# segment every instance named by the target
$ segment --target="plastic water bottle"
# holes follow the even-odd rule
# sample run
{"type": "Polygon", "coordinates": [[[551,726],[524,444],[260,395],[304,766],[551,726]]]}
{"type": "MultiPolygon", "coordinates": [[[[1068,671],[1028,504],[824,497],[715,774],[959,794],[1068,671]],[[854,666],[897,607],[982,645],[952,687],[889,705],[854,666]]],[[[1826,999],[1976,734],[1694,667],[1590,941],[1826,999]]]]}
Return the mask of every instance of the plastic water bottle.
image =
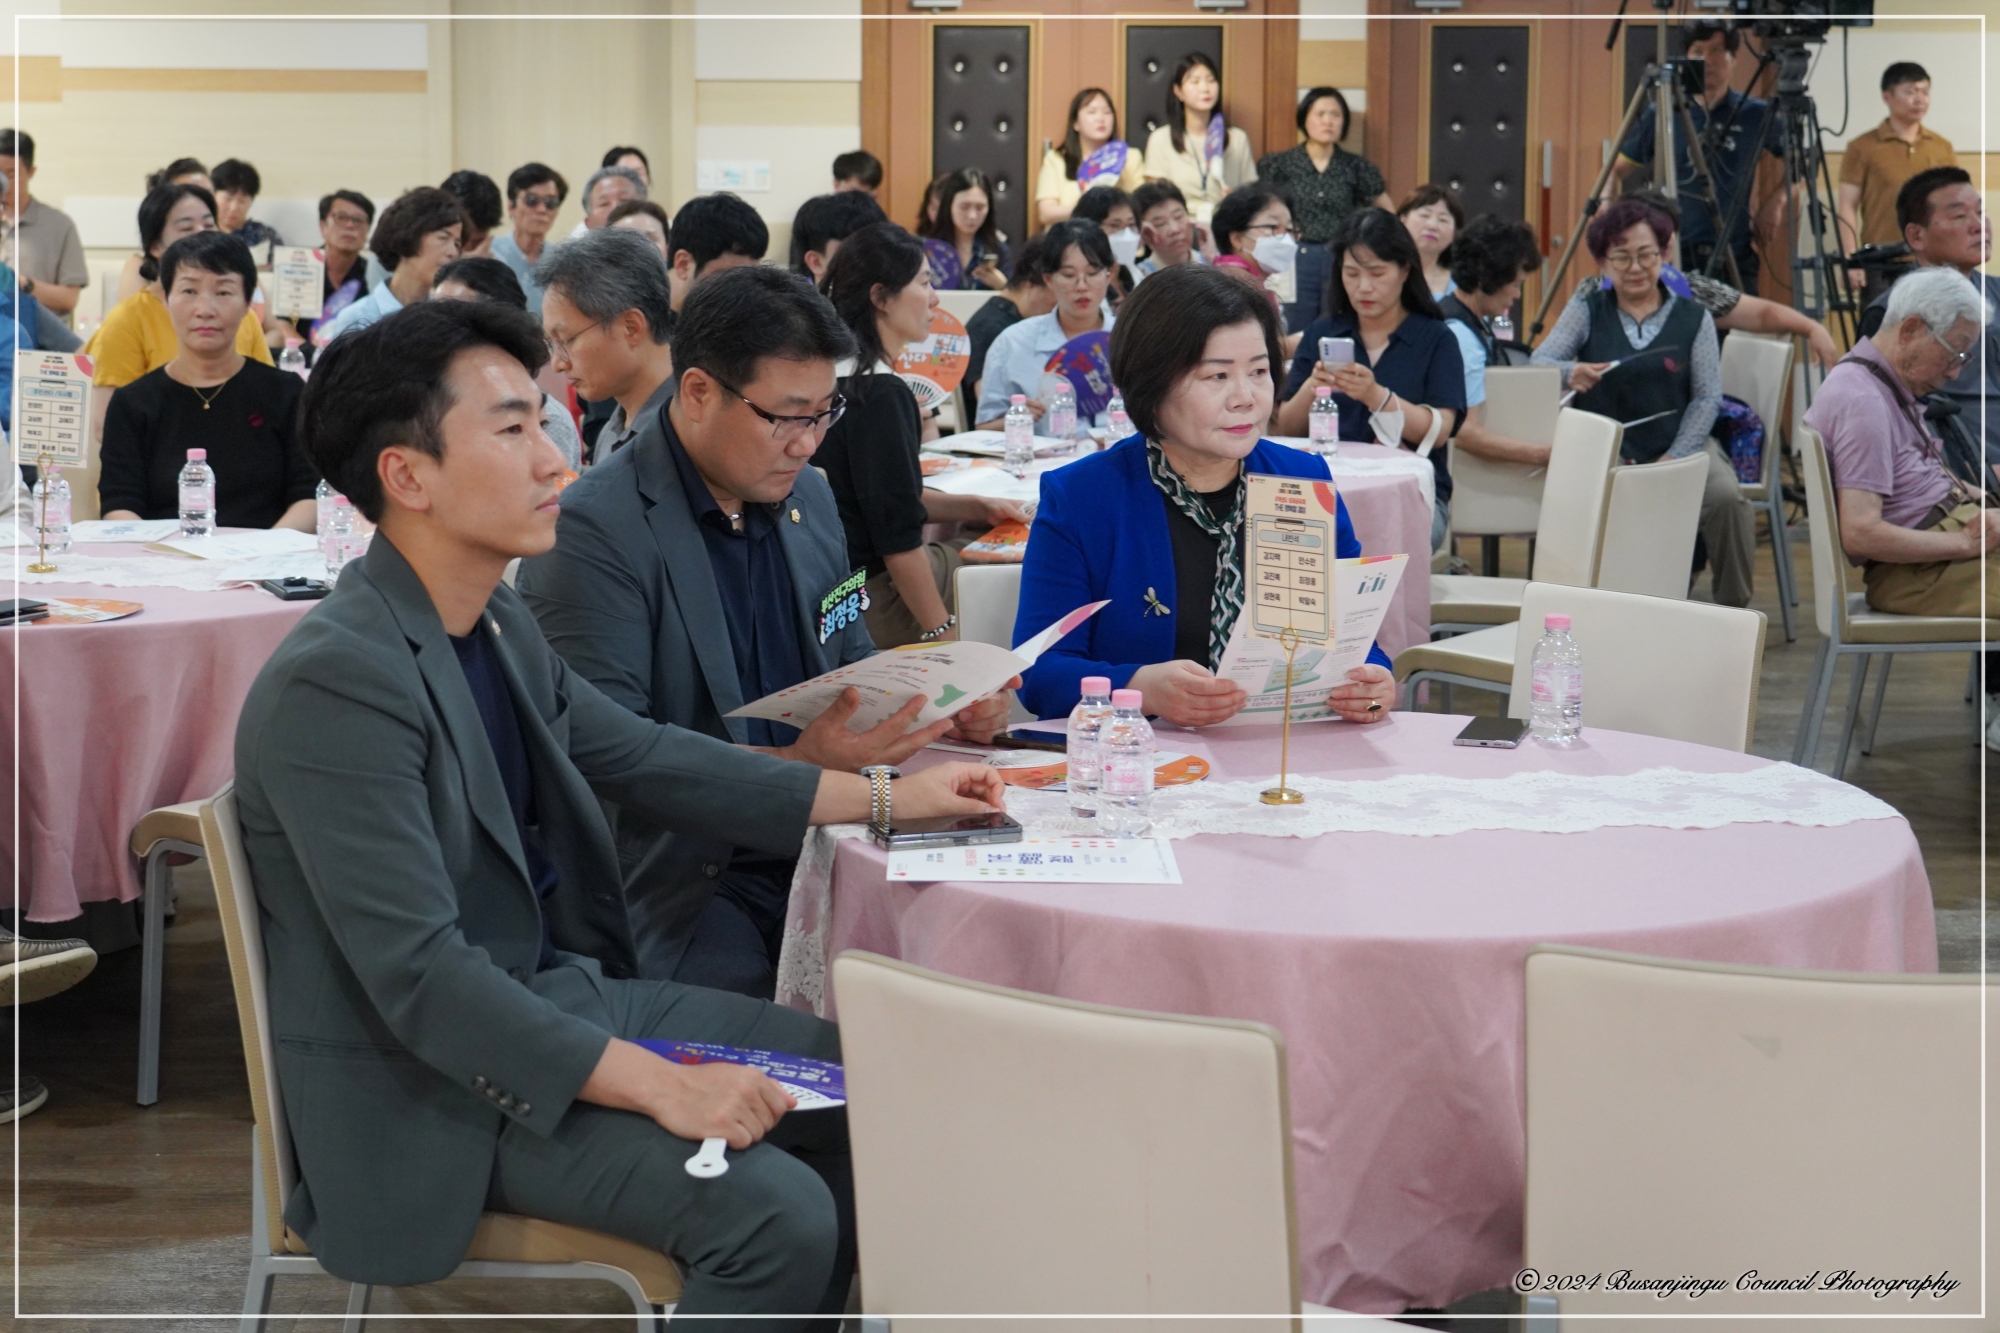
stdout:
{"type": "Polygon", "coordinates": [[[337,578],[346,563],[360,554],[355,520],[357,516],[351,500],[343,495],[336,495],[332,505],[327,528],[321,537],[322,549],[330,578],[337,578]]]}
{"type": "Polygon", "coordinates": [[[1582,666],[1580,650],[1570,634],[1571,618],[1565,614],[1550,614],[1545,617],[1545,631],[1534,652],[1532,666],[1531,736],[1542,744],[1563,749],[1581,744],[1582,722],[1582,666]]]}
{"type": "Polygon", "coordinates": [[[297,375],[303,380],[309,376],[309,370],[302,350],[303,340],[289,336],[285,341],[284,348],[278,359],[277,368],[281,371],[297,375]]]}
{"type": "Polygon", "coordinates": [[[61,464],[53,462],[37,481],[32,496],[32,521],[39,529],[41,541],[49,554],[67,552],[72,546],[71,528],[72,495],[69,483],[62,477],[61,464]]]}
{"type": "Polygon", "coordinates": [[[315,490],[316,512],[316,534],[323,552],[330,531],[335,501],[339,494],[326,480],[322,479],[315,490]]]}
{"type": "Polygon", "coordinates": [[[1505,342],[1513,342],[1515,337],[1515,328],[1510,312],[1503,311],[1491,319],[1490,324],[1491,331],[1497,340],[1505,342]]]}
{"type": "Polygon", "coordinates": [[[1015,394],[1010,397],[1010,406],[1004,418],[1004,467],[1017,478],[1026,478],[1032,470],[1035,453],[1034,420],[1026,405],[1026,394],[1015,394]]]}
{"type": "Polygon", "coordinates": [[[1115,390],[1107,406],[1107,419],[1110,442],[1114,443],[1127,437],[1134,432],[1134,428],[1126,409],[1122,395],[1115,390]]]}
{"type": "Polygon", "coordinates": [[[1338,407],[1332,396],[1333,392],[1330,386],[1315,386],[1314,398],[1309,410],[1309,438],[1320,452],[1332,452],[1338,441],[1339,429],[1338,407]]]}
{"type": "Polygon", "coordinates": [[[215,478],[212,469],[206,464],[206,449],[194,448],[186,450],[187,462],[179,474],[178,483],[180,535],[197,537],[213,535],[215,528],[215,478]]]}
{"type": "Polygon", "coordinates": [[[1080,818],[1094,817],[1097,812],[1097,794],[1101,779],[1102,760],[1098,739],[1103,724],[1112,714],[1110,679],[1093,675],[1082,679],[1080,701],[1070,716],[1067,727],[1067,784],[1071,814],[1080,818]]]}
{"type": "Polygon", "coordinates": [[[1046,410],[1050,436],[1060,443],[1066,444],[1072,442],[1076,433],[1078,409],[1074,391],[1066,379],[1059,382],[1051,394],[1046,410]]]}
{"type": "Polygon", "coordinates": [[[1149,834],[1156,762],[1153,731],[1142,713],[1143,697],[1139,690],[1125,689],[1111,692],[1112,714],[1102,725],[1098,743],[1102,761],[1097,816],[1101,831],[1113,837],[1137,837],[1149,834]]]}

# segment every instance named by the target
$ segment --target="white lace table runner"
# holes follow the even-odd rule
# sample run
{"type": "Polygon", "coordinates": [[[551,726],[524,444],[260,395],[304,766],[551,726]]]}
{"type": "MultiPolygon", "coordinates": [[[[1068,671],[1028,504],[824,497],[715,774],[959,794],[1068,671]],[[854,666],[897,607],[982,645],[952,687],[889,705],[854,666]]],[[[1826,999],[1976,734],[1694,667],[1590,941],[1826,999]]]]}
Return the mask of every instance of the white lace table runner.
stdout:
{"type": "Polygon", "coordinates": [[[52,558],[58,569],[52,574],[27,573],[24,560],[12,571],[21,584],[82,584],[112,587],[162,587],[196,591],[213,591],[269,579],[293,576],[327,579],[325,561],[317,550],[225,560],[201,560],[162,554],[108,556],[81,554],[74,550],[52,558]]]}
{"type": "MultiPolygon", "coordinates": [[[[1377,780],[1342,780],[1296,775],[1289,784],[1308,798],[1302,806],[1265,806],[1258,796],[1272,781],[1200,782],[1155,793],[1155,833],[1175,839],[1213,833],[1305,838],[1333,832],[1381,832],[1414,836],[1442,836],[1483,829],[1573,833],[1608,827],[1714,828],[1736,823],[1781,823],[1821,828],[1901,815],[1894,808],[1855,787],[1789,763],[1773,763],[1739,773],[1700,773],[1664,767],[1623,775],[1593,776],[1544,771],[1518,773],[1502,778],[1459,778],[1415,772],[1377,780]]],[[[777,978],[777,1001],[824,1016],[833,865],[839,841],[865,833],[859,824],[810,829],[795,873],[777,978]]],[[[1008,810],[1035,835],[1094,832],[1089,822],[1070,817],[1065,793],[1009,787],[1008,810]]]]}

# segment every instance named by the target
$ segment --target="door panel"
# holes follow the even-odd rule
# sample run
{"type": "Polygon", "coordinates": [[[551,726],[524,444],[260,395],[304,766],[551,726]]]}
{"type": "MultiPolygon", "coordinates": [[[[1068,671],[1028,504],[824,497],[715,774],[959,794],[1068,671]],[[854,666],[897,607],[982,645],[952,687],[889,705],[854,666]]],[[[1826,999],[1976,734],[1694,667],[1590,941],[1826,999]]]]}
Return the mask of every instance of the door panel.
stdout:
{"type": "MultiPolygon", "coordinates": [[[[1224,70],[1222,28],[1218,25],[1132,25],[1126,27],[1126,59],[1125,104],[1121,115],[1129,142],[1142,153],[1151,130],[1166,122],[1169,97],[1175,69],[1183,57],[1196,50],[1208,56],[1217,70],[1224,70]]],[[[1225,80],[1223,90],[1226,109],[1236,93],[1225,80]]]]}
{"type": "Polygon", "coordinates": [[[1525,220],[1528,177],[1527,139],[1529,30],[1526,26],[1437,26],[1431,31],[1432,53],[1429,180],[1453,192],[1470,217],[1489,212],[1509,221],[1525,220]]]}
{"type": "Polygon", "coordinates": [[[935,174],[970,167],[979,168],[992,183],[997,224],[1016,250],[1029,234],[1027,205],[1033,182],[1028,162],[1030,93],[1029,66],[1030,30],[1027,26],[939,25],[933,30],[933,106],[932,161],[935,174]]]}

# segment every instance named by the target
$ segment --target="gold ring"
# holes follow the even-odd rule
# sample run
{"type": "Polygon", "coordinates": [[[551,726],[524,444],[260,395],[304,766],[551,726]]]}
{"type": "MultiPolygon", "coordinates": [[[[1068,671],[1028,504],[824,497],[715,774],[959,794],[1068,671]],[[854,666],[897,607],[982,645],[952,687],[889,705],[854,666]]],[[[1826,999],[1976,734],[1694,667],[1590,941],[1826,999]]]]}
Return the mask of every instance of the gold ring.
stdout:
{"type": "Polygon", "coordinates": [[[1371,701],[1368,706],[1367,711],[1371,713],[1382,711],[1382,706],[1379,701],[1371,701]]]}

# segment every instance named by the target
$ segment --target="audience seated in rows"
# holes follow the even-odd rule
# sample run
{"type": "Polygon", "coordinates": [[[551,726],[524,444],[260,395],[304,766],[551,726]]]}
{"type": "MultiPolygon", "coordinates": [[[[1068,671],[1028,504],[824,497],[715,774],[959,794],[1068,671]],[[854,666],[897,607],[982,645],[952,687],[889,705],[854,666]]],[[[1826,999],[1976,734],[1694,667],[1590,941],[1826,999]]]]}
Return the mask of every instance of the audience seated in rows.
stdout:
{"type": "Polygon", "coordinates": [[[992,207],[992,192],[985,175],[973,167],[947,174],[933,182],[918,233],[928,254],[934,286],[940,290],[1002,289],[1006,284],[1011,257],[1006,239],[999,232],[992,207]]]}
{"type": "MultiPolygon", "coordinates": [[[[452,261],[439,270],[431,296],[432,300],[489,300],[516,310],[526,312],[526,298],[519,282],[506,264],[489,256],[470,256],[452,261]]],[[[566,465],[573,473],[581,469],[581,443],[574,420],[566,406],[544,390],[542,428],[563,456],[566,465]]]]}
{"type": "Polygon", "coordinates": [[[1988,311],[1982,294],[1953,267],[1938,264],[1902,278],[1891,288],[1881,324],[1830,372],[1804,418],[1824,438],[1837,495],[1842,543],[1849,560],[1862,565],[1868,605],[1879,611],[1916,615],[2000,617],[2000,562],[1993,553],[2000,536],[1996,511],[1982,507],[1979,495],[1945,468],[1938,439],[1924,420],[1919,400],[1952,380],[1979,345],[1988,311]]]}
{"type": "Polygon", "coordinates": [[[1229,191],[1258,179],[1248,137],[1241,127],[1229,126],[1223,113],[1220,75],[1210,57],[1194,51],[1178,62],[1166,102],[1164,122],[1152,130],[1146,142],[1143,168],[1147,179],[1170,181],[1180,189],[1194,218],[1205,223],[1229,191]]]}
{"type": "Polygon", "coordinates": [[[250,246],[254,257],[264,261],[259,266],[268,266],[268,247],[285,244],[283,237],[269,225],[250,218],[249,213],[261,191],[261,175],[251,163],[232,158],[216,164],[210,175],[217,206],[217,230],[236,236],[250,246]]]}
{"type": "Polygon", "coordinates": [[[571,383],[580,400],[609,405],[608,416],[595,434],[591,458],[600,463],[630,442],[673,392],[675,360],[669,341],[672,313],[666,271],[645,238],[626,229],[604,228],[551,249],[535,270],[544,295],[541,317],[552,365],[571,383]]]}
{"type": "Polygon", "coordinates": [[[1090,86],[1073,95],[1065,121],[1067,128],[1063,141],[1046,149],[1039,170],[1034,198],[1038,226],[1047,227],[1070,217],[1082,195],[1100,184],[1131,191],[1144,182],[1142,155],[1119,137],[1117,114],[1109,92],[1090,86]]]}
{"type": "Polygon", "coordinates": [[[791,232],[789,262],[791,269],[817,286],[824,277],[828,264],[843,241],[864,227],[886,220],[886,216],[872,194],[859,190],[835,191],[809,199],[796,211],[791,232]]]}
{"type": "Polygon", "coordinates": [[[1002,332],[1027,318],[1048,314],[1057,304],[1053,290],[1046,282],[1048,249],[1045,232],[1025,243],[1015,258],[1015,265],[1006,288],[990,297],[965,323],[971,349],[963,381],[968,388],[967,400],[977,404],[986,360],[993,342],[1002,332]]]}
{"type": "Polygon", "coordinates": [[[459,257],[491,257],[493,240],[503,220],[502,203],[498,187],[490,177],[476,171],[461,170],[451,173],[439,186],[459,201],[465,216],[465,232],[459,248],[459,257]]]}
{"type": "Polygon", "coordinates": [[[315,328],[315,338],[322,346],[348,331],[363,328],[404,307],[427,299],[440,269],[458,256],[466,225],[464,211],[455,196],[437,187],[421,187],[406,192],[385,208],[376,224],[369,246],[389,276],[365,296],[352,303],[331,320],[324,320],[315,328]]]}
{"type": "Polygon", "coordinates": [[[1288,328],[1299,331],[1322,313],[1321,301],[1332,272],[1329,247],[1351,213],[1366,206],[1393,208],[1381,171],[1366,158],[1339,148],[1353,118],[1344,95],[1334,86],[1316,86],[1301,95],[1294,119],[1304,142],[1263,156],[1256,164],[1257,179],[1284,189],[1290,201],[1300,241],[1294,299],[1281,310],[1288,328]]]}
{"type": "Polygon", "coordinates": [[[241,336],[258,273],[250,249],[238,238],[212,229],[193,232],[170,246],[160,258],[158,278],[177,350],[168,361],[119,389],[106,411],[100,454],[99,499],[105,519],[172,519],[180,514],[178,478],[191,449],[204,449],[215,478],[215,521],[221,527],[315,529],[314,491],[320,479],[300,449],[295,421],[302,385],[298,377],[244,355],[241,336]]]}
{"type": "Polygon", "coordinates": [[[585,215],[571,234],[572,238],[607,225],[610,212],[625,201],[648,198],[648,188],[644,177],[634,166],[604,166],[587,178],[582,194],[585,215]]]}
{"type": "MultiPolygon", "coordinates": [[[[1039,717],[1061,717],[1075,706],[1085,676],[1107,676],[1115,687],[1141,690],[1146,712],[1185,727],[1225,722],[1247,702],[1242,687],[1213,675],[1246,598],[1243,476],[1248,473],[1331,479],[1325,458],[1259,438],[1274,406],[1274,368],[1283,363],[1276,315],[1269,302],[1243,282],[1202,266],[1179,266],[1143,281],[1112,335],[1112,369],[1138,434],[1045,476],[1025,559],[1014,639],[1023,641],[1081,605],[1109,598],[1110,604],[1044,653],[1023,678],[1022,701],[1039,717]]],[[[1396,694],[1387,657],[1378,646],[1329,697],[1341,717],[1361,722],[1386,717],[1396,694]]],[[[1337,501],[1337,558],[1362,554],[1343,500],[1337,501]]]]}
{"type": "MultiPolygon", "coordinates": [[[[618,704],[643,717],[837,770],[898,761],[951,728],[949,720],[905,735],[921,699],[878,728],[857,735],[844,726],[853,704],[838,706],[801,731],[782,723],[725,717],[735,708],[872,653],[837,508],[825,478],[807,464],[845,403],[836,385],[836,364],[854,355],[853,337],[825,301],[797,276],[760,265],[707,278],[691,292],[675,342],[681,383],[664,410],[647,414],[630,443],[565,491],[554,550],[524,563],[518,584],[558,654],[618,704]]],[[[638,802],[617,802],[614,822],[642,974],[771,996],[796,845],[775,849],[767,841],[684,827],[638,802]]],[[[999,696],[960,714],[968,733],[988,737],[1005,719],[1007,701],[999,696]]],[[[636,261],[618,266],[629,283],[644,282],[636,261]]]]}
{"type": "Polygon", "coordinates": [[[1048,434],[1042,384],[1049,359],[1070,340],[1090,332],[1111,332],[1116,320],[1105,305],[1113,257],[1107,238],[1094,222],[1074,218],[1050,228],[1042,235],[1044,282],[1054,298],[1054,308],[1046,314],[1025,318],[998,334],[988,350],[975,417],[984,429],[1000,429],[1012,395],[1025,395],[1039,434],[1048,434]]]}
{"type": "Polygon", "coordinates": [[[836,156],[832,163],[833,189],[835,193],[858,191],[873,197],[880,188],[883,180],[883,168],[879,159],[866,150],[856,149],[836,156]]]}
{"type": "MultiPolygon", "coordinates": [[[[213,186],[206,166],[196,158],[182,158],[157,171],[147,174],[145,189],[147,197],[164,186],[195,185],[213,197],[213,186]]],[[[120,304],[144,288],[148,280],[141,271],[148,257],[145,251],[145,235],[141,231],[141,251],[128,257],[121,271],[115,299],[120,304]]]]}
{"type": "MultiPolygon", "coordinates": [[[[432,1282],[454,1270],[487,1209],[591,1227],[678,1257],[688,1277],[679,1310],[697,1314],[792,1314],[843,1309],[853,1266],[851,1176],[841,1113],[784,1114],[792,1102],[761,1074],[737,1066],[679,1066],[625,1040],[638,1037],[718,1042],[838,1060],[840,1043],[831,1024],[738,995],[643,979],[602,799],[678,833],[779,858],[796,854],[807,825],[865,818],[871,784],[649,720],[608,697],[551,649],[522,599],[501,581],[508,563],[554,545],[563,459],[539,427],[542,336],[530,317],[490,301],[426,301],[336,340],[323,353],[302,404],[304,446],[330,481],[379,527],[367,552],[272,654],[249,693],[237,727],[234,795],[265,930],[271,1019],[300,1181],[283,1216],[332,1275],[382,1286],[432,1282]],[[726,1175],[697,1181],[684,1168],[709,1135],[733,1148],[726,1175]]],[[[893,808],[908,817],[988,810],[1002,787],[993,769],[952,763],[891,784],[893,808]]],[[[831,360],[819,360],[812,394],[832,397],[831,360]]]]}
{"type": "Polygon", "coordinates": [[[11,128],[0,130],[0,171],[12,185],[0,193],[0,220],[6,224],[5,260],[18,276],[20,289],[68,323],[90,278],[85,254],[75,222],[65,213],[32,196],[31,185],[36,172],[34,139],[27,133],[11,128]]]}
{"type": "Polygon", "coordinates": [[[1332,249],[1333,275],[1326,299],[1327,314],[1303,331],[1276,418],[1281,435],[1305,436],[1315,388],[1329,387],[1338,403],[1339,438],[1410,449],[1429,459],[1434,473],[1433,550],[1445,541],[1452,488],[1445,445],[1465,412],[1465,378],[1457,343],[1427,287],[1417,246],[1404,224],[1385,210],[1369,207],[1350,216],[1332,249]],[[1334,365],[1319,359],[1322,338],[1351,338],[1354,361],[1334,365]]]}
{"type": "Polygon", "coordinates": [[[1454,194],[1435,184],[1424,184],[1413,191],[1396,209],[1396,215],[1410,232],[1422,261],[1424,282],[1434,299],[1441,301],[1454,289],[1455,283],[1451,273],[1452,246],[1458,232],[1467,225],[1466,213],[1454,194]]]}
{"type": "Polygon", "coordinates": [[[491,243],[492,255],[508,264],[521,282],[531,313],[540,314],[543,294],[533,278],[534,266],[540,261],[556,216],[567,196],[568,186],[562,175],[544,164],[533,161],[514,170],[507,179],[507,212],[513,228],[508,234],[496,236],[491,243]]]}
{"type": "Polygon", "coordinates": [[[1540,270],[1542,259],[1534,232],[1525,224],[1481,214],[1453,241],[1453,291],[1438,303],[1457,341],[1465,370],[1466,417],[1454,437],[1455,447],[1482,459],[1536,466],[1546,466],[1551,452],[1550,443],[1514,440],[1489,430],[1484,423],[1485,371],[1489,366],[1505,367],[1516,354],[1525,360],[1525,350],[1496,338],[1490,321],[1510,312],[1519,299],[1524,281],[1540,270]]]}
{"type": "Polygon", "coordinates": [[[612,210],[607,222],[609,228],[632,230],[643,236],[658,251],[663,266],[670,258],[669,239],[671,220],[662,207],[651,200],[627,200],[612,210]]]}
{"type": "Polygon", "coordinates": [[[1281,312],[1280,295],[1271,285],[1271,280],[1293,272],[1298,249],[1289,199],[1283,188],[1259,181],[1237,188],[1219,204],[1210,223],[1219,256],[1213,261],[1217,268],[1248,282],[1281,312]]]}
{"type": "Polygon", "coordinates": [[[1105,233],[1113,255],[1111,279],[1107,289],[1107,299],[1114,312],[1136,284],[1139,275],[1132,271],[1141,245],[1131,196],[1117,186],[1099,185],[1085,192],[1072,211],[1072,217],[1096,222],[1105,233]]]}
{"type": "Polygon", "coordinates": [[[316,345],[314,331],[366,294],[366,265],[362,253],[375,217],[375,205],[366,195],[344,188],[322,197],[317,205],[322,243],[323,276],[321,313],[317,318],[295,320],[296,333],[310,345],[316,345]]]}
{"type": "Polygon", "coordinates": [[[1132,200],[1144,252],[1135,267],[1135,276],[1141,279],[1164,268],[1180,264],[1209,262],[1216,255],[1212,239],[1205,224],[1195,222],[1189,215],[1185,200],[1177,186],[1167,181],[1150,181],[1133,193],[1132,200]]]}
{"type": "Polygon", "coordinates": [[[693,285],[700,279],[736,267],[761,263],[769,248],[769,228],[753,207],[736,195],[727,192],[693,197],[676,212],[670,231],[671,260],[669,266],[673,311],[680,312],[693,285]]]}
{"type": "Polygon", "coordinates": [[[986,526],[1028,518],[1023,505],[1010,501],[925,490],[919,464],[921,424],[918,402],[890,364],[896,348],[925,339],[937,303],[922,245],[903,228],[883,220],[856,233],[840,246],[820,287],[856,341],[857,354],[837,368],[846,411],[827,433],[814,461],[830,483],[846,537],[849,567],[867,573],[865,621],[875,645],[884,649],[947,637],[955,622],[954,575],[966,537],[939,543],[924,541],[925,523],[965,521],[986,526]]]}
{"type": "Polygon", "coordinates": [[[1576,391],[1575,406],[1625,423],[1621,447],[1622,461],[1641,464],[1708,453],[1708,474],[1700,510],[1700,532],[1709,558],[1714,601],[1727,606],[1747,606],[1751,598],[1756,536],[1754,507],[1744,498],[1730,458],[1709,436],[1722,400],[1719,351],[1713,318],[1697,303],[1674,294],[1661,279],[1665,253],[1676,233],[1675,217],[1648,198],[1626,196],[1601,209],[1586,232],[1587,246],[1614,286],[1587,288],[1575,295],[1533,357],[1534,363],[1560,366],[1566,388],[1576,391]]]}

